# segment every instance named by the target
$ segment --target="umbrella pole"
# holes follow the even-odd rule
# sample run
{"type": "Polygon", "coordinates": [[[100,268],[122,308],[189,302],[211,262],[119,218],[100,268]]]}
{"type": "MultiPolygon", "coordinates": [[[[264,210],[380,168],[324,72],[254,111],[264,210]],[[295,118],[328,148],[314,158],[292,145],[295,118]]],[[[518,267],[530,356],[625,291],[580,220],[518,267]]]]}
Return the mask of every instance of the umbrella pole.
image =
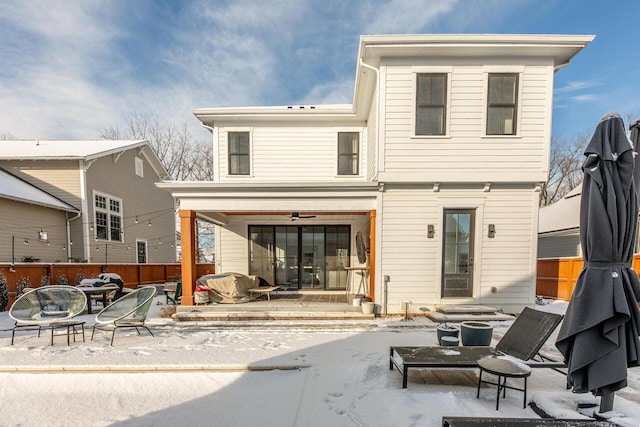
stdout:
{"type": "Polygon", "coordinates": [[[613,410],[613,404],[615,392],[610,392],[612,393],[608,393],[601,396],[600,408],[599,413],[601,413],[602,414],[613,410]]]}

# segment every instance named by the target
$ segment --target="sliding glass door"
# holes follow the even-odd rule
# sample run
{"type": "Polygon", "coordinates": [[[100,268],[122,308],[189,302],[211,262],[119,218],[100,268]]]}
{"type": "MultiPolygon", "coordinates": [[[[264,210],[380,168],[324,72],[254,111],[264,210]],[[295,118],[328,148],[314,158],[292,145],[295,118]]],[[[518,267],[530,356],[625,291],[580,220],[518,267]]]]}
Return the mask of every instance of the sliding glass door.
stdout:
{"type": "Polygon", "coordinates": [[[307,226],[249,226],[250,241],[249,250],[249,273],[262,277],[272,284],[295,289],[345,289],[347,276],[345,267],[349,265],[350,225],[323,226],[319,225],[307,226]]]}

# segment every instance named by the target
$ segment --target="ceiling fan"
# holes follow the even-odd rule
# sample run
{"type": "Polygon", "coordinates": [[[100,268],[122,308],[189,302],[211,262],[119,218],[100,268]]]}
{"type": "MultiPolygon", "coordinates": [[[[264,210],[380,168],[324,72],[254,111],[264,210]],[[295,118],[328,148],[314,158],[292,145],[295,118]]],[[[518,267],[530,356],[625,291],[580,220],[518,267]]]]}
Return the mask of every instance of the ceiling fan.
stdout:
{"type": "Polygon", "coordinates": [[[288,217],[293,221],[294,221],[298,219],[307,219],[314,218],[317,216],[315,215],[300,215],[300,213],[298,212],[292,212],[290,216],[288,217]]]}

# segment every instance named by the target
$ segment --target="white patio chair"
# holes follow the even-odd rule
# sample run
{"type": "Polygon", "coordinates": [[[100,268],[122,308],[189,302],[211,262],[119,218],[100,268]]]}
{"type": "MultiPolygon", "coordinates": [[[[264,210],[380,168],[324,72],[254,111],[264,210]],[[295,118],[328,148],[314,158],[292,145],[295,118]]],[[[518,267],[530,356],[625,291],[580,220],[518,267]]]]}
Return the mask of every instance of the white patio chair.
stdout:
{"type": "Polygon", "coordinates": [[[143,328],[147,330],[151,336],[154,336],[150,329],[144,324],[151,305],[156,294],[156,288],[153,286],[147,286],[138,289],[125,295],[100,311],[96,316],[96,322],[93,329],[91,340],[93,340],[96,329],[112,331],[111,344],[112,345],[117,328],[135,328],[140,336],[140,332],[139,328],[143,328]]]}
{"type": "Polygon", "coordinates": [[[16,323],[12,331],[12,339],[11,343],[13,346],[16,330],[38,330],[38,338],[43,328],[52,328],[52,345],[53,343],[53,325],[66,325],[74,317],[82,313],[86,307],[87,301],[86,295],[80,290],[70,286],[52,285],[33,289],[20,296],[10,308],[9,315],[16,323]]]}

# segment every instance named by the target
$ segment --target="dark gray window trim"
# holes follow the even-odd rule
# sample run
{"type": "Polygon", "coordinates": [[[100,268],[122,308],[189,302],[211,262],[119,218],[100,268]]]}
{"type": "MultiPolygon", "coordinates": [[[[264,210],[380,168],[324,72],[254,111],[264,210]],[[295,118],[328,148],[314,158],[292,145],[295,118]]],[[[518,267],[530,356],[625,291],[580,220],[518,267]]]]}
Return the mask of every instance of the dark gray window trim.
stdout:
{"type": "Polygon", "coordinates": [[[485,127],[486,125],[486,135],[493,136],[498,135],[515,136],[517,133],[518,109],[519,97],[518,98],[520,81],[519,73],[489,73],[487,81],[487,110],[485,127]],[[513,103],[496,103],[492,104],[490,101],[490,94],[492,77],[515,77],[515,83],[514,92],[515,98],[513,103]],[[490,110],[493,108],[505,108],[505,107],[513,109],[513,116],[511,133],[489,133],[489,127],[490,110]]]}
{"type": "Polygon", "coordinates": [[[414,134],[417,136],[443,136],[447,134],[447,130],[446,128],[447,122],[448,82],[448,73],[417,73],[416,78],[415,114],[415,119],[414,134]],[[419,100],[420,84],[420,77],[440,77],[444,79],[442,96],[443,104],[429,103],[420,104],[419,100]],[[442,110],[442,115],[441,128],[440,132],[434,132],[418,133],[418,118],[420,110],[442,110]]]}

